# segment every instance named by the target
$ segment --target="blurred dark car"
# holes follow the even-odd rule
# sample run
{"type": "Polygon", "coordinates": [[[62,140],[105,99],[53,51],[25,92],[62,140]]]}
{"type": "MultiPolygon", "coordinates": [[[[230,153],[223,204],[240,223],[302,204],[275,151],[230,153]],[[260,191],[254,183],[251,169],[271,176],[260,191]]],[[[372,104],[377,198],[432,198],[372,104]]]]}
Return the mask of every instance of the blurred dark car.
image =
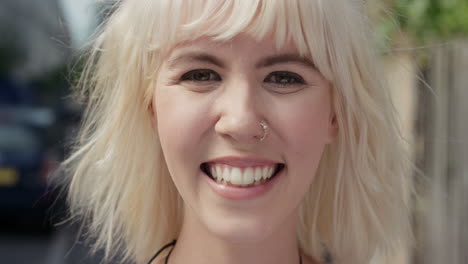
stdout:
{"type": "Polygon", "coordinates": [[[46,145],[47,130],[54,122],[54,114],[52,109],[21,106],[0,106],[0,221],[9,223],[46,228],[50,229],[49,210],[56,197],[48,187],[48,177],[54,170],[58,163],[57,154],[46,145]]]}

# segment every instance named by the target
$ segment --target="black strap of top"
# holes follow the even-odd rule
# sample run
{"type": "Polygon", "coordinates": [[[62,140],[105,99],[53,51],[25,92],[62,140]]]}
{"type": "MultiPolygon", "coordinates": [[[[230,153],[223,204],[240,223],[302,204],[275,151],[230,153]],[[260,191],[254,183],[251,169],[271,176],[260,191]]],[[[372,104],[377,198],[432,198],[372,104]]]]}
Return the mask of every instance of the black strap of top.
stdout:
{"type": "MultiPolygon", "coordinates": [[[[173,241],[165,245],[152,257],[148,263],[149,264],[156,259],[159,255],[163,251],[167,248],[175,245],[177,241],[175,240],[173,240],[173,241]]],[[[326,251],[323,257],[326,263],[333,263],[333,261],[331,257],[331,254],[327,251],[326,251]]],[[[164,264],[167,264],[167,261],[169,257],[172,252],[173,247],[166,257],[166,263],[164,264]]],[[[302,254],[299,254],[300,258],[300,264],[302,264],[302,254]]]]}
{"type": "MultiPolygon", "coordinates": [[[[173,240],[173,241],[165,245],[159,250],[158,251],[150,260],[148,263],[149,264],[153,263],[151,262],[154,261],[159,255],[159,254],[167,248],[171,246],[174,246],[176,244],[176,240],[173,240]]],[[[169,251],[169,255],[172,251],[172,249],[170,253],[169,251]]]]}

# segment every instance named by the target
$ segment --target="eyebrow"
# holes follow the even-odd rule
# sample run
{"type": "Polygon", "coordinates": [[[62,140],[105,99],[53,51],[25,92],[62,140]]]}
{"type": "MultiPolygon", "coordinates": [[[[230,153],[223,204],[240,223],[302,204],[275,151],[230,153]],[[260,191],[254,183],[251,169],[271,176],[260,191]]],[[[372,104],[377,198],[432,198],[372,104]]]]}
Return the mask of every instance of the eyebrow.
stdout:
{"type": "MultiPolygon", "coordinates": [[[[258,68],[270,67],[276,64],[287,63],[293,63],[300,64],[309,68],[316,69],[315,64],[309,59],[305,57],[301,56],[297,54],[280,54],[266,57],[257,62],[255,66],[258,68]]],[[[169,60],[168,64],[168,68],[172,69],[178,64],[185,61],[190,62],[199,62],[212,64],[222,68],[226,67],[225,63],[217,57],[207,53],[201,52],[190,52],[188,53],[184,53],[178,56],[173,59],[169,60]]]]}
{"type": "Polygon", "coordinates": [[[287,63],[293,63],[300,64],[307,67],[311,68],[316,69],[316,65],[309,59],[305,57],[301,56],[297,54],[281,54],[279,55],[275,55],[264,58],[259,61],[256,65],[257,68],[268,67],[276,64],[287,63]]]}
{"type": "Polygon", "coordinates": [[[191,52],[189,53],[184,53],[178,56],[173,59],[169,60],[168,64],[168,68],[173,68],[178,64],[185,61],[190,62],[200,62],[213,64],[219,67],[224,68],[225,68],[225,64],[218,58],[212,55],[205,53],[195,52],[191,52]]]}

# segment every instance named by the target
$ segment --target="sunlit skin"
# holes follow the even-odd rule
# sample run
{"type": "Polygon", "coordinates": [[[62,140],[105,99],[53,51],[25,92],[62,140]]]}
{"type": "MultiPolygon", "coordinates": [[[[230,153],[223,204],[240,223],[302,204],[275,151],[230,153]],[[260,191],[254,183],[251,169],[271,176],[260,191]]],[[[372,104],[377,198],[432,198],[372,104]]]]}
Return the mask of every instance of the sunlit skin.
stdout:
{"type": "MultiPolygon", "coordinates": [[[[272,39],[267,38],[260,42],[241,34],[230,41],[218,42],[205,38],[177,45],[166,55],[159,72],[153,99],[153,124],[159,136],[163,152],[172,178],[184,202],[184,218],[182,230],[170,259],[170,263],[181,263],[201,264],[210,263],[251,264],[299,263],[298,246],[296,239],[296,227],[297,209],[312,182],[325,146],[333,141],[338,132],[331,103],[332,87],[316,68],[310,57],[301,57],[293,44],[290,43],[277,50],[272,39]],[[228,199],[215,193],[207,182],[212,180],[199,168],[202,163],[215,160],[220,158],[242,165],[263,161],[285,164],[284,168],[276,179],[271,189],[259,196],[242,200],[228,199]],[[263,134],[259,121],[268,123],[268,135],[262,143],[257,138],[263,134]]],[[[303,263],[316,263],[311,259],[303,256],[303,263]]]]}

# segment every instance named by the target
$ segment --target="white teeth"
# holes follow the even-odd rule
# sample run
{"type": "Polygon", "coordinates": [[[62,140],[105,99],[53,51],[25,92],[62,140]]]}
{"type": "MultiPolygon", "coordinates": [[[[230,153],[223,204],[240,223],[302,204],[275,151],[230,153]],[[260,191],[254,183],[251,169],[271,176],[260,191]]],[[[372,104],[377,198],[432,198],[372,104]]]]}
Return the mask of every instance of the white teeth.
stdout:
{"type": "Polygon", "coordinates": [[[222,174],[222,170],[220,166],[215,166],[211,168],[215,168],[216,169],[216,173],[212,173],[212,175],[221,175],[222,174]]]}
{"type": "Polygon", "coordinates": [[[216,168],[215,167],[211,167],[210,169],[211,175],[218,175],[216,172],[216,168]]]}
{"type": "Polygon", "coordinates": [[[262,178],[265,179],[266,179],[266,178],[269,174],[269,169],[268,167],[264,167],[262,170],[262,178]]]}
{"type": "Polygon", "coordinates": [[[233,177],[229,170],[228,169],[224,169],[224,170],[220,167],[219,167],[215,170],[219,171],[218,170],[222,173],[217,174],[217,177],[215,178],[220,178],[224,179],[225,182],[231,181],[233,177]]]}
{"type": "MultiPolygon", "coordinates": [[[[233,168],[231,172],[231,178],[230,180],[232,184],[237,185],[241,185],[243,182],[241,170],[238,168],[233,168]]],[[[226,172],[228,170],[225,170],[225,174],[226,172]]],[[[223,175],[224,177],[224,174],[223,175]]]]}
{"type": "Polygon", "coordinates": [[[252,184],[254,181],[254,173],[253,168],[246,168],[244,172],[243,179],[243,183],[246,184],[252,184]]]}
{"type": "Polygon", "coordinates": [[[212,176],[216,181],[220,183],[240,186],[244,186],[261,183],[271,178],[273,174],[275,169],[274,165],[259,167],[250,167],[244,168],[234,167],[222,164],[211,164],[209,170],[212,176]]]}
{"type": "Polygon", "coordinates": [[[262,169],[259,167],[258,166],[255,170],[254,180],[257,182],[261,180],[262,178],[262,169]]]}

